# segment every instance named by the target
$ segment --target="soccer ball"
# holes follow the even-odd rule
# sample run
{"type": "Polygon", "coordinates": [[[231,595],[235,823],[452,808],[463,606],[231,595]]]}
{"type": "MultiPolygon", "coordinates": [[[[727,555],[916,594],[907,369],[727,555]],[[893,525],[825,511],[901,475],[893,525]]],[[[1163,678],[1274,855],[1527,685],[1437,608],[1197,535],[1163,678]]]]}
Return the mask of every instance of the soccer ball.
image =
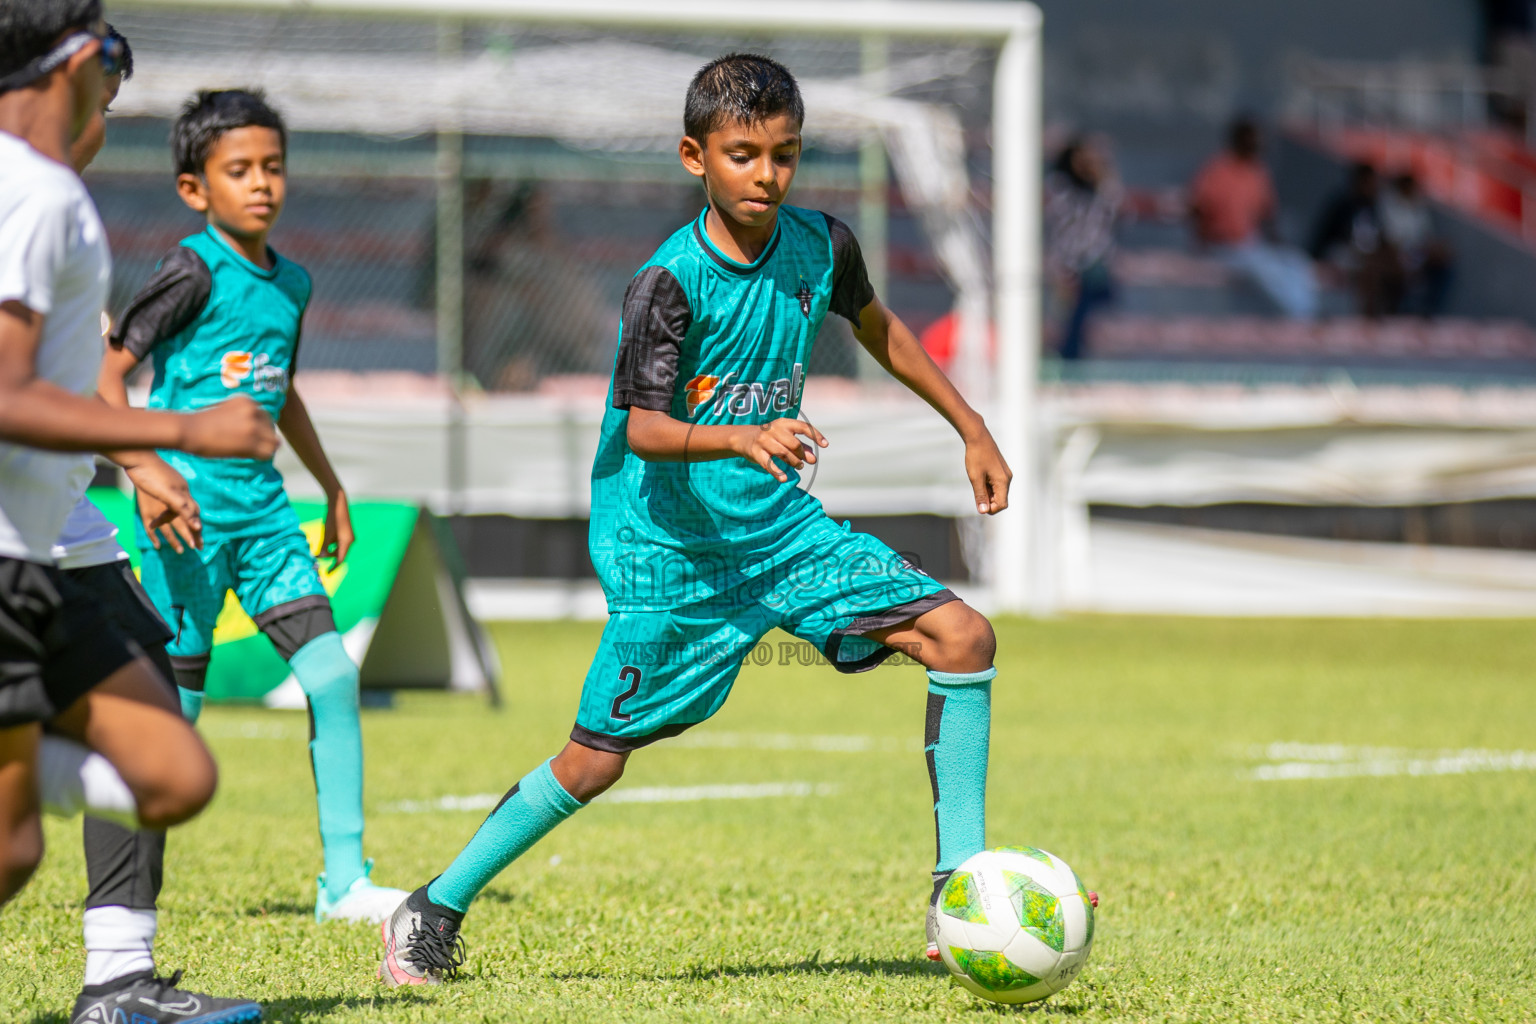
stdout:
{"type": "Polygon", "coordinates": [[[961,985],[984,999],[1004,1003],[1022,1003],[1042,999],[1066,987],[1081,970],[1089,955],[1094,929],[1094,899],[1067,864],[1050,853],[1027,846],[1011,846],[974,854],[956,869],[941,890],[938,911],[938,945],[942,960],[961,985]]]}

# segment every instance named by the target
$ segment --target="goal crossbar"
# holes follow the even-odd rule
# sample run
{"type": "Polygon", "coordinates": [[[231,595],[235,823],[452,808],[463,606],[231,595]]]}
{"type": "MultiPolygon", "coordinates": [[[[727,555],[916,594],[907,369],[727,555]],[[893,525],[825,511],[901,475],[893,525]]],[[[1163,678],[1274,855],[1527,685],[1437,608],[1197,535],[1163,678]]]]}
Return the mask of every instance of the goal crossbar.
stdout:
{"type": "MultiPolygon", "coordinates": [[[[866,35],[875,32],[889,36],[967,38],[1002,42],[1014,34],[1039,31],[1041,16],[1034,4],[1009,0],[957,0],[953,2],[926,2],[922,0],[776,0],[772,5],[750,5],[730,0],[431,0],[430,16],[439,18],[501,20],[543,24],[575,24],[612,29],[697,30],[701,25],[744,33],[784,32],[798,34],[866,35]]],[[[422,0],[154,0],[153,7],[193,9],[201,13],[249,11],[420,17],[427,12],[422,0]]]]}

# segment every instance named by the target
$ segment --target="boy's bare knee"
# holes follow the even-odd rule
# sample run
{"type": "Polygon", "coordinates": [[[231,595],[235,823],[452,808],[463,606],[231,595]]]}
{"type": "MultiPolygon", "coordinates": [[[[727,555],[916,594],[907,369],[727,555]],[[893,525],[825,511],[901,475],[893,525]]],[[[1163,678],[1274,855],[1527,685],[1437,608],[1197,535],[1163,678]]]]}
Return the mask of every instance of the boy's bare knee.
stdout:
{"type": "Polygon", "coordinates": [[[995,634],[987,618],[965,604],[955,602],[946,607],[955,609],[945,616],[935,638],[937,649],[935,660],[927,663],[929,668],[947,672],[981,672],[992,666],[996,650],[995,634]]]}
{"type": "Polygon", "coordinates": [[[201,758],[191,759],[185,770],[149,790],[138,794],[138,815],[141,825],[151,830],[161,830],[182,824],[202,811],[212,799],[217,787],[217,770],[211,758],[205,755],[201,758]]]}
{"type": "Polygon", "coordinates": [[[968,628],[967,645],[971,653],[987,668],[994,663],[997,646],[995,632],[986,617],[972,610],[971,615],[971,622],[968,628]]]}

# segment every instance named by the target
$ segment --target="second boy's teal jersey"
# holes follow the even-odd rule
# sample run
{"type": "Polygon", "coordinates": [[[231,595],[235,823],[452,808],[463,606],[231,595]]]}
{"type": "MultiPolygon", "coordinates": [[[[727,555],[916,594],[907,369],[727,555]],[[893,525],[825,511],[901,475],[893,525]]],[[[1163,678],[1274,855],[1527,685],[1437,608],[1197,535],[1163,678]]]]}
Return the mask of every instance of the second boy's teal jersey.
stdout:
{"type": "Polygon", "coordinates": [[[631,408],[651,409],[695,425],[757,424],[802,416],[801,404],[812,347],[826,315],[832,311],[854,322],[874,296],[856,240],[844,224],[821,212],[782,206],[774,235],[756,261],[743,265],[725,256],[707,237],[704,213],[665,242],[637,274],[625,298],[615,371],[593,471],[590,552],[612,611],[665,610],[696,602],[778,568],[791,549],[783,543],[810,518],[825,515],[818,501],[800,486],[800,473],[781,463],[790,480],[781,484],[766,471],[739,458],[701,462],[645,462],[628,447],[627,428],[631,408]]]}
{"type": "MultiPolygon", "coordinates": [[[[242,394],[254,400],[277,421],[285,405],[300,338],[302,319],[311,294],[311,281],[305,269],[270,251],[271,269],[252,264],[211,227],[184,240],[165,257],[154,276],[134,300],[113,334],[113,342],[152,362],[154,373],[148,404],[151,409],[196,411],[242,394]]],[[[160,454],[187,479],[207,525],[229,536],[260,527],[264,519],[287,502],[281,476],[270,460],[208,459],[169,450],[160,454]]]]}

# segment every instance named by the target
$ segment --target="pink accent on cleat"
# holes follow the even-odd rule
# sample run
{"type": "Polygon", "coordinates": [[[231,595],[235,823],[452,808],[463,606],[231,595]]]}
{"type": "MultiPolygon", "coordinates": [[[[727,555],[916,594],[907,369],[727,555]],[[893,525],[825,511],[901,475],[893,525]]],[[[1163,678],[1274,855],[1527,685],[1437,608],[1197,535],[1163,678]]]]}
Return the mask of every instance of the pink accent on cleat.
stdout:
{"type": "Polygon", "coordinates": [[[939,961],[942,959],[940,951],[936,945],[929,945],[926,950],[926,957],[931,961],[939,961]]]}
{"type": "Polygon", "coordinates": [[[390,923],[386,920],[381,926],[381,935],[386,947],[386,955],[378,971],[378,977],[390,987],[397,987],[401,985],[423,985],[432,984],[433,980],[428,977],[418,977],[403,970],[395,957],[395,942],[390,933],[390,923]]]}
{"type": "Polygon", "coordinates": [[[1098,893],[1094,891],[1090,891],[1088,894],[1088,898],[1091,905],[1096,909],[1099,905],[1099,897],[1098,893]]]}

